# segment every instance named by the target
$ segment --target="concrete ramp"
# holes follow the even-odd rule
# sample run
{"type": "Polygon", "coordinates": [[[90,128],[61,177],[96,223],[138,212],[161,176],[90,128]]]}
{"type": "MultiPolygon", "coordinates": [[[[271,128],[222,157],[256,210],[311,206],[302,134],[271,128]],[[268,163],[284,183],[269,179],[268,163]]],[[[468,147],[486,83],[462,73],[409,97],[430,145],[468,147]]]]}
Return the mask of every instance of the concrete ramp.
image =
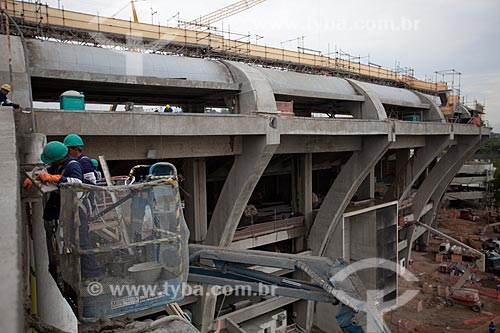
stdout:
{"type": "Polygon", "coordinates": [[[0,197],[0,211],[2,215],[0,219],[0,265],[0,293],[2,300],[0,304],[0,326],[4,332],[19,332],[23,331],[22,287],[21,266],[21,229],[19,175],[19,168],[16,144],[15,125],[12,107],[0,107],[0,168],[2,176],[2,187],[0,197]]]}

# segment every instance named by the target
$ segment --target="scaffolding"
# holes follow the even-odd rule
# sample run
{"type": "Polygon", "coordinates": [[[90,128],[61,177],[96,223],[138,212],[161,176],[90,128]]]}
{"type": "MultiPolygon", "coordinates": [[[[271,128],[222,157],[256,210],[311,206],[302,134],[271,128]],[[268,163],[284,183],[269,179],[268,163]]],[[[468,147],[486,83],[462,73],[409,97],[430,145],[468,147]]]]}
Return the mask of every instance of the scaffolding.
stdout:
{"type": "MultiPolygon", "coordinates": [[[[363,81],[397,87],[413,89],[426,93],[436,95],[438,91],[448,90],[446,82],[427,82],[414,78],[412,73],[403,73],[370,63],[362,63],[362,57],[353,56],[343,51],[336,52],[334,57],[316,52],[306,52],[304,46],[296,51],[251,43],[251,34],[236,34],[229,31],[220,30],[205,24],[196,24],[201,30],[154,25],[87,14],[50,7],[39,3],[11,0],[5,0],[4,4],[6,12],[16,21],[25,37],[59,41],[85,45],[159,54],[173,54],[194,57],[239,61],[261,66],[305,73],[351,78],[363,81]]],[[[6,33],[6,27],[0,25],[0,33],[6,33]]]]}

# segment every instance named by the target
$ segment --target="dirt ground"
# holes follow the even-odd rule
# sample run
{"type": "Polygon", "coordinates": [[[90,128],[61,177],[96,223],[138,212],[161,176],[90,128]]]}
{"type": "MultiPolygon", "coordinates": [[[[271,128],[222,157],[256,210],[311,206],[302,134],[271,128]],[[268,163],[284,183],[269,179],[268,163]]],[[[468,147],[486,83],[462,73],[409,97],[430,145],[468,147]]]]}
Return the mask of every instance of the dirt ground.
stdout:
{"type": "MultiPolygon", "coordinates": [[[[414,302],[393,311],[397,316],[425,324],[434,326],[454,328],[466,328],[473,329],[483,325],[488,319],[486,318],[493,315],[500,316],[500,301],[494,298],[483,295],[480,296],[480,300],[484,305],[482,313],[474,313],[470,307],[456,304],[452,307],[448,307],[445,303],[445,299],[436,295],[424,294],[421,290],[416,298],[423,301],[423,311],[416,313],[414,302]],[[478,318],[485,318],[485,321],[465,326],[464,321],[478,318]]],[[[432,238],[427,252],[412,252],[413,265],[409,269],[420,281],[420,286],[425,282],[434,285],[438,284],[451,286],[455,283],[446,281],[447,277],[437,272],[437,269],[440,263],[435,262],[435,254],[439,246],[444,240],[437,238],[432,238]]],[[[487,221],[484,218],[478,222],[473,222],[462,220],[457,218],[458,214],[452,213],[449,215],[441,213],[438,228],[442,231],[456,238],[461,237],[465,240],[472,235],[477,238],[480,237],[491,237],[495,238],[499,235],[488,229],[484,236],[477,235],[477,230],[482,226],[486,225],[487,221]]],[[[495,294],[495,288],[498,283],[493,274],[477,272],[478,286],[490,288],[493,295],[495,294]]],[[[407,289],[401,278],[399,290],[401,295],[407,289]]]]}

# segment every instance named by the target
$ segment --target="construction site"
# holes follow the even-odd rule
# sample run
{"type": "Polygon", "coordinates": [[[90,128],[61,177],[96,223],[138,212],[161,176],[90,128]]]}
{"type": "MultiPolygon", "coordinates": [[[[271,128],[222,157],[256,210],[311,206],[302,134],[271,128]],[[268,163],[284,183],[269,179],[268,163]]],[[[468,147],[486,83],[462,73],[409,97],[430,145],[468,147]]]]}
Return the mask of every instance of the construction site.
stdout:
{"type": "Polygon", "coordinates": [[[191,21],[178,20],[175,27],[140,22],[133,2],[124,1],[134,16],[129,20],[56,8],[36,1],[1,0],[0,41],[3,46],[0,62],[1,91],[16,103],[0,105],[0,163],[5,174],[0,206],[4,215],[0,222],[0,323],[2,332],[227,332],[231,333],[354,332],[487,332],[500,323],[500,217],[489,189],[495,170],[490,161],[471,161],[493,131],[486,120],[484,104],[466,103],[461,96],[459,71],[437,71],[433,79],[419,80],[411,69],[387,69],[338,50],[326,55],[301,47],[295,50],[252,43],[249,35],[217,30],[211,24],[254,7],[266,5],[264,0],[240,1],[191,21]],[[73,150],[90,157],[94,168],[89,175],[73,150]]]}

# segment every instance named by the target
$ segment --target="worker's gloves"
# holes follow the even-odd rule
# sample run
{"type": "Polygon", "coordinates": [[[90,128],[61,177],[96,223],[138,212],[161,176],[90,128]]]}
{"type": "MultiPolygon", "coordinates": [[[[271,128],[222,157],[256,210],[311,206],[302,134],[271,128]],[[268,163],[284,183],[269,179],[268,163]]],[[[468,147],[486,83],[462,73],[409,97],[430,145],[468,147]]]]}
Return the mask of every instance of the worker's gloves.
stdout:
{"type": "Polygon", "coordinates": [[[38,180],[39,180],[44,183],[57,183],[60,181],[62,176],[60,175],[52,175],[46,172],[42,173],[41,173],[35,178],[38,180]]]}
{"type": "Polygon", "coordinates": [[[33,184],[34,183],[30,180],[32,179],[26,178],[22,185],[24,189],[28,191],[32,188],[33,184]]]}

